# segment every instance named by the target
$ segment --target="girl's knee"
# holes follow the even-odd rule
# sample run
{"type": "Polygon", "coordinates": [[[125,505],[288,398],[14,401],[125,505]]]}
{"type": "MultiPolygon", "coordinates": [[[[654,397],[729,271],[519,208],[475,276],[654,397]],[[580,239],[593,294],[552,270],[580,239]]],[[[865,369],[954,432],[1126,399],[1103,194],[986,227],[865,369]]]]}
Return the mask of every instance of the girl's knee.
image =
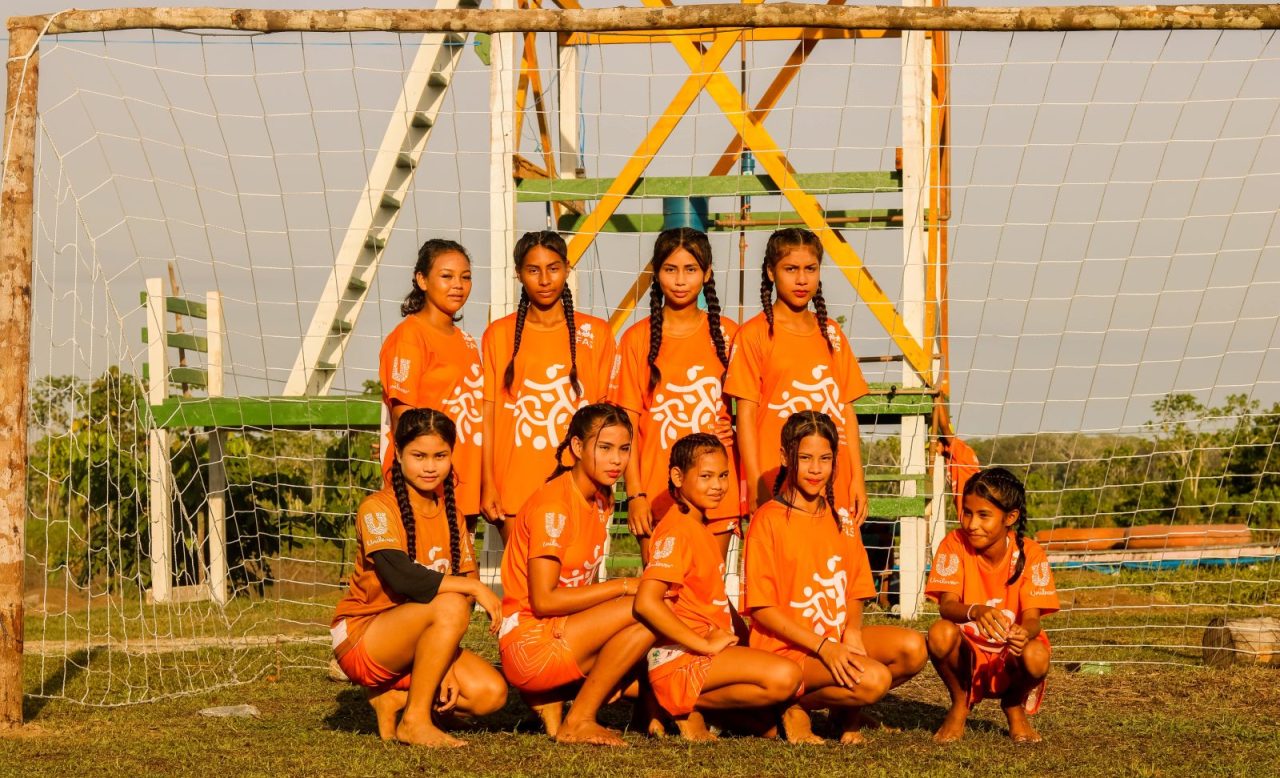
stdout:
{"type": "Polygon", "coordinates": [[[867,661],[864,671],[858,683],[869,702],[873,702],[883,697],[891,687],[893,678],[891,673],[886,666],[878,662],[867,661]]]}
{"type": "Polygon", "coordinates": [[[1047,648],[1041,643],[1037,641],[1030,641],[1023,651],[1022,658],[1023,666],[1028,675],[1035,679],[1039,679],[1047,676],[1050,666],[1050,654],[1047,648]]]}
{"type": "Polygon", "coordinates": [[[487,675],[478,683],[474,696],[475,701],[473,714],[477,716],[485,716],[496,712],[504,708],[508,699],[508,687],[503,678],[495,672],[487,675]]]}
{"type": "Polygon", "coordinates": [[[902,660],[904,668],[911,676],[920,672],[928,661],[929,655],[929,648],[924,634],[912,630],[903,642],[902,653],[902,660]]]}
{"type": "Polygon", "coordinates": [[[950,621],[943,619],[939,619],[929,629],[926,639],[927,652],[931,657],[939,658],[949,655],[956,647],[961,638],[960,630],[957,625],[950,621]]]}
{"type": "Polygon", "coordinates": [[[764,682],[766,693],[771,698],[781,702],[792,698],[801,685],[803,674],[801,666],[789,660],[780,658],[776,663],[770,663],[769,670],[765,675],[764,682]]]}
{"type": "Polygon", "coordinates": [[[432,601],[435,612],[433,616],[433,625],[439,627],[463,634],[469,626],[472,609],[471,601],[463,595],[452,592],[446,592],[437,595],[432,601]]]}

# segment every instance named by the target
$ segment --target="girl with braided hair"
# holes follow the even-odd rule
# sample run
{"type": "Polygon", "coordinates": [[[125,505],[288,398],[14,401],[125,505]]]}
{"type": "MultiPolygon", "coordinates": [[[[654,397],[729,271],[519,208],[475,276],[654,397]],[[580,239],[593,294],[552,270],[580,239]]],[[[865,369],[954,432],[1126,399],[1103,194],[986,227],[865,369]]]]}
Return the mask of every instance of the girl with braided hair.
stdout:
{"type": "Polygon", "coordinates": [[[728,492],[733,479],[725,446],[711,433],[694,433],[678,439],[671,448],[668,471],[668,489],[672,503],[653,530],[651,559],[644,570],[634,605],[635,615],[661,637],[663,644],[648,652],[648,671],[651,687],[661,707],[674,718],[681,735],[688,740],[714,740],[701,717],[702,710],[767,709],[792,698],[800,685],[800,666],[775,654],[737,645],[724,579],[724,561],[705,519],[728,492]]]}
{"type": "Polygon", "coordinates": [[[628,677],[638,677],[637,665],[655,640],[649,630],[635,620],[631,609],[638,582],[633,577],[599,581],[609,523],[613,514],[613,485],[623,474],[631,450],[632,428],[625,411],[602,402],[577,409],[556,452],[558,465],[542,487],[527,500],[512,523],[501,571],[504,592],[499,647],[504,675],[542,719],[549,734],[558,741],[625,747],[619,735],[596,722],[599,709],[619,688],[630,687],[628,677]],[[563,701],[574,699],[568,715],[563,717],[563,701]]]}
{"type": "MultiPolygon", "coordinates": [[[[459,437],[453,448],[452,463],[459,508],[472,523],[479,512],[481,477],[481,432],[482,374],[479,345],[473,337],[457,325],[472,288],[471,260],[463,246],[451,240],[429,239],[419,249],[410,291],[401,306],[402,321],[388,335],[380,350],[379,373],[383,399],[391,420],[388,438],[392,438],[400,415],[409,408],[433,407],[442,409],[453,421],[459,437]]],[[[384,481],[390,485],[395,446],[388,445],[383,463],[384,481]]]]}
{"type": "Polygon", "coordinates": [[[835,511],[847,513],[859,527],[866,518],[867,501],[859,439],[859,425],[852,403],[869,390],[847,338],[829,318],[819,273],[823,250],[817,235],[805,229],[789,228],[776,231],[769,238],[762,267],[761,313],[742,325],[734,342],[724,391],[737,399],[738,435],[749,512],[769,499],[769,491],[779,468],[778,443],[783,424],[790,415],[801,410],[818,410],[834,419],[839,433],[839,454],[834,486],[835,511]]]}
{"type": "Polygon", "coordinates": [[[567,280],[570,269],[565,241],[556,231],[527,232],[515,243],[514,260],[521,291],[517,312],[491,323],[482,337],[482,358],[484,378],[481,513],[507,538],[509,529],[506,525],[557,464],[555,453],[563,440],[568,420],[579,407],[605,399],[615,346],[611,328],[599,318],[576,312],[567,280]]]}
{"type": "Polygon", "coordinates": [[[1045,552],[1035,541],[1025,537],[1027,525],[1026,491],[1020,480],[1007,469],[996,467],[983,470],[964,485],[959,528],[948,534],[938,548],[925,589],[926,595],[938,602],[940,618],[928,631],[929,656],[951,695],[951,706],[934,739],[942,743],[961,739],[970,708],[986,697],[999,697],[1013,742],[1039,742],[1041,738],[1027,718],[1039,710],[1050,665],[1050,644],[1041,627],[1041,617],[1060,609],[1054,581],[1045,552]]]}
{"type": "Polygon", "coordinates": [[[450,457],[457,436],[450,417],[435,409],[413,408],[401,412],[395,431],[395,452],[390,485],[362,500],[357,512],[357,553],[347,595],[337,606],[331,629],[335,657],[349,679],[367,688],[382,739],[435,747],[459,747],[466,743],[446,733],[440,726],[455,715],[482,716],[503,708],[508,690],[500,674],[486,661],[460,646],[476,602],[488,613],[496,633],[501,606],[498,597],[479,581],[470,534],[456,502],[450,457]]]}
{"type": "MultiPolygon", "coordinates": [[[[723,397],[723,375],[729,361],[727,347],[738,327],[733,321],[721,315],[715,286],[710,243],[704,233],[685,227],[662,231],[655,242],[650,268],[654,280],[650,292],[650,315],[628,329],[621,340],[609,392],[610,400],[625,408],[637,430],[637,449],[626,472],[628,518],[631,530],[641,541],[642,555],[648,561],[648,537],[655,519],[665,514],[672,504],[667,488],[670,448],[683,435],[704,432],[720,435],[735,474],[731,419],[723,397]],[[703,312],[697,305],[699,293],[704,293],[707,307],[703,312]]],[[[720,503],[709,511],[708,522],[724,557],[727,553],[731,535],[738,531],[740,510],[738,477],[734,477],[720,503]]]]}
{"type": "Polygon", "coordinates": [[[922,634],[899,626],[862,626],[863,601],[876,595],[867,554],[853,520],[834,511],[833,477],[840,455],[838,427],[828,415],[805,409],[789,416],[781,430],[781,468],[772,489],[773,498],[754,514],[746,535],[744,612],[751,618],[750,645],[789,659],[801,668],[802,684],[797,700],[782,715],[783,732],[789,742],[823,742],[812,731],[807,710],[829,708],[839,722],[842,744],[862,742],[860,709],[881,699],[889,690],[916,675],[928,659],[922,634]]]}

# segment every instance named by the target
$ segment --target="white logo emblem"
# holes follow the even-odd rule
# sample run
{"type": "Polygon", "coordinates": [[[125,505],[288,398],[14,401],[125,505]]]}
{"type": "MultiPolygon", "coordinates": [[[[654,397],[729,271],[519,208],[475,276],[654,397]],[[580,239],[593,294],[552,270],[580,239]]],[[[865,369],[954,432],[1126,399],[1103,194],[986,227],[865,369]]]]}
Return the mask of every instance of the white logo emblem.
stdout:
{"type": "Polygon", "coordinates": [[[937,561],[934,567],[934,571],[939,578],[948,578],[960,570],[960,560],[958,554],[950,554],[944,553],[938,555],[937,561]]]}
{"type": "Polygon", "coordinates": [[[832,346],[833,353],[839,353],[842,348],[842,340],[841,342],[839,331],[835,324],[828,322],[827,325],[827,332],[828,338],[832,346]]]}
{"type": "Polygon", "coordinates": [[[599,569],[605,560],[602,551],[602,546],[597,544],[590,559],[584,562],[582,567],[566,572],[562,571],[560,579],[560,586],[578,586],[589,583],[596,579],[599,569]]]}
{"type": "Polygon", "coordinates": [[[442,409],[455,423],[460,441],[469,441],[478,447],[482,442],[482,400],[483,376],[479,365],[472,363],[470,370],[470,377],[463,377],[460,384],[456,385],[450,397],[442,400],[442,409]]]}
{"type": "Polygon", "coordinates": [[[1031,578],[1034,584],[1038,587],[1045,587],[1049,585],[1052,579],[1049,564],[1046,560],[1032,566],[1031,574],[1031,578]]]}
{"type": "Polygon", "coordinates": [[[611,365],[610,379],[609,379],[611,386],[615,385],[620,372],[622,358],[621,354],[616,354],[612,366],[611,365]]]}
{"type": "Polygon", "coordinates": [[[428,550],[427,561],[424,566],[439,573],[446,574],[450,574],[450,560],[447,555],[440,557],[443,548],[439,546],[433,546],[428,550]]]}
{"type": "Polygon", "coordinates": [[[587,322],[579,326],[576,335],[576,341],[578,345],[593,349],[594,347],[594,332],[591,323],[587,322]]]}
{"type": "Polygon", "coordinates": [[[474,338],[466,331],[461,331],[463,339],[468,348],[473,351],[479,352],[479,348],[474,338]]]}
{"type": "Polygon", "coordinates": [[[535,450],[555,449],[560,443],[560,430],[565,429],[574,412],[586,402],[585,394],[581,397],[575,397],[567,374],[557,377],[557,373],[564,369],[564,365],[555,364],[546,369],[547,383],[525,380],[515,401],[504,403],[504,407],[515,417],[515,446],[531,445],[535,450]]]}
{"type": "Polygon", "coordinates": [[[781,395],[782,402],[777,404],[771,403],[766,407],[777,412],[780,419],[786,419],[795,412],[807,410],[817,410],[828,415],[836,422],[840,437],[840,441],[844,444],[844,409],[840,399],[840,390],[833,377],[822,374],[829,369],[829,365],[822,364],[814,367],[811,372],[814,379],[813,384],[792,380],[792,391],[784,391],[781,395]]]}
{"type": "Polygon", "coordinates": [[[653,545],[651,559],[656,562],[670,556],[674,549],[675,537],[668,537],[653,545]]]}
{"type": "Polygon", "coordinates": [[[363,518],[366,527],[371,535],[383,535],[387,533],[389,525],[387,514],[379,511],[374,513],[366,513],[363,518]]]}
{"type": "Polygon", "coordinates": [[[562,534],[566,523],[567,517],[562,514],[548,511],[545,515],[545,529],[550,541],[549,545],[559,547],[558,539],[562,534]]]}
{"type": "Polygon", "coordinates": [[[699,372],[705,369],[702,365],[694,365],[687,370],[686,375],[689,383],[684,385],[668,383],[654,395],[651,413],[654,419],[660,422],[660,441],[662,449],[666,449],[679,438],[692,433],[715,429],[717,417],[723,407],[721,398],[722,390],[720,379],[715,376],[697,377],[699,372]]]}
{"type": "Polygon", "coordinates": [[[822,634],[826,634],[828,627],[837,634],[841,633],[846,617],[845,607],[847,574],[844,570],[836,571],[842,557],[834,555],[827,560],[827,568],[833,575],[825,578],[817,573],[813,574],[815,586],[805,586],[802,591],[807,600],[789,603],[791,607],[801,609],[802,616],[809,619],[822,634]]]}
{"type": "Polygon", "coordinates": [[[410,374],[411,360],[406,357],[397,357],[393,359],[391,374],[393,381],[398,384],[407,380],[410,374]]]}

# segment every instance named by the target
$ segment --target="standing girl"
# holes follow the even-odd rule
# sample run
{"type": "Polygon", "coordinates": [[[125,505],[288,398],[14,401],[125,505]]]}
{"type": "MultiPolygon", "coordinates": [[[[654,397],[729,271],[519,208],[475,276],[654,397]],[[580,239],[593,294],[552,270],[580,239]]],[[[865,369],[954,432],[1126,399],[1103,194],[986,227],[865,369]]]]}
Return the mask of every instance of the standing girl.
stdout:
{"type": "Polygon", "coordinates": [[[1060,609],[1053,578],[1044,550],[1033,540],[1025,538],[1027,523],[1025,487],[1005,468],[987,468],[965,483],[959,529],[948,534],[938,548],[926,586],[926,595],[938,602],[941,619],[933,624],[928,633],[928,653],[950,694],[952,705],[934,739],[941,743],[961,739],[970,708],[985,697],[999,697],[1013,742],[1039,742],[1041,738],[1027,718],[1039,710],[1050,665],[1050,644],[1041,627],[1040,617],[1060,609]]]}
{"type": "Polygon", "coordinates": [[[767,501],[780,464],[778,442],[783,424],[792,413],[813,409],[831,417],[837,425],[840,446],[834,488],[834,509],[847,512],[857,527],[866,519],[867,504],[856,411],[851,404],[869,391],[852,350],[840,328],[828,320],[820,278],[821,244],[814,233],[797,227],[774,231],[768,242],[762,268],[761,313],[742,326],[735,340],[724,391],[738,399],[738,432],[749,512],[767,501]]]}
{"type": "Polygon", "coordinates": [[[769,707],[793,698],[801,682],[801,667],[776,654],[737,646],[724,581],[724,562],[714,537],[704,520],[730,490],[733,478],[725,447],[715,435],[696,433],[681,438],[670,448],[668,492],[673,504],[653,529],[650,561],[644,571],[634,605],[634,614],[669,644],[651,649],[648,663],[651,686],[660,705],[673,717],[683,738],[694,740],[713,740],[696,711],[769,707]]]}
{"type": "MultiPolygon", "coordinates": [[[[452,420],[459,435],[452,457],[458,507],[465,517],[475,517],[480,511],[482,370],[479,349],[473,337],[456,325],[473,287],[470,259],[464,247],[453,241],[432,238],[421,245],[413,276],[413,287],[400,307],[403,320],[385,340],[380,352],[379,373],[383,398],[391,418],[390,429],[395,431],[399,417],[406,409],[432,407],[442,409],[452,420]]],[[[384,479],[390,484],[395,446],[388,445],[383,465],[384,479]]]]}
{"type": "Polygon", "coordinates": [[[598,712],[653,644],[653,635],[633,618],[632,605],[638,581],[628,578],[596,582],[613,509],[612,487],[624,471],[631,452],[632,430],[627,414],[615,406],[601,403],[577,409],[555,454],[559,462],[550,479],[527,500],[513,522],[502,564],[503,602],[499,645],[503,672],[545,722],[548,734],[560,741],[626,746],[617,732],[604,728],[595,720],[598,712]],[[562,723],[562,702],[572,697],[574,703],[562,723]],[[563,464],[566,453],[572,464],[563,464]]]}
{"type": "Polygon", "coordinates": [[[723,558],[727,553],[731,534],[737,531],[740,512],[737,471],[731,453],[733,443],[731,421],[723,397],[723,374],[729,362],[727,346],[738,326],[721,315],[715,287],[710,243],[704,233],[686,227],[662,231],[656,241],[650,266],[654,278],[650,298],[650,316],[631,326],[621,338],[609,399],[626,409],[638,431],[638,449],[626,472],[628,515],[631,530],[641,541],[647,558],[648,538],[656,518],[665,515],[673,504],[667,490],[671,445],[685,434],[705,432],[721,434],[733,477],[719,503],[707,513],[707,525],[715,536],[723,558]],[[698,294],[705,294],[707,310],[698,309],[698,294]]]}
{"type": "Polygon", "coordinates": [[[456,442],[453,422],[439,410],[414,408],[401,412],[396,429],[391,485],[363,499],[357,514],[357,554],[347,596],[338,604],[331,629],[335,657],[349,679],[367,688],[382,738],[429,746],[460,746],[466,744],[439,729],[439,719],[456,713],[479,717],[503,708],[507,695],[506,683],[488,662],[460,647],[475,601],[488,612],[496,630],[500,601],[477,577],[472,542],[457,507],[451,476],[450,453],[456,442]]]}
{"type": "Polygon", "coordinates": [[[782,427],[781,468],[772,491],[774,498],[754,514],[746,538],[746,575],[745,612],[751,616],[750,645],[785,657],[801,667],[803,679],[800,700],[783,714],[783,732],[790,742],[822,742],[811,730],[806,709],[828,708],[840,713],[841,743],[861,742],[855,709],[877,702],[889,689],[911,678],[923,667],[927,657],[924,636],[912,630],[890,626],[862,627],[862,601],[876,595],[865,550],[853,519],[836,514],[833,475],[839,462],[838,429],[824,413],[805,410],[792,414],[782,427]]]}
{"type": "Polygon", "coordinates": [[[607,322],[575,311],[567,279],[569,268],[565,240],[552,230],[524,234],[515,245],[514,258],[522,292],[516,313],[491,323],[482,338],[484,385],[481,513],[507,537],[506,523],[559,464],[555,458],[564,438],[566,425],[577,408],[604,399],[614,355],[614,340],[607,322]]]}

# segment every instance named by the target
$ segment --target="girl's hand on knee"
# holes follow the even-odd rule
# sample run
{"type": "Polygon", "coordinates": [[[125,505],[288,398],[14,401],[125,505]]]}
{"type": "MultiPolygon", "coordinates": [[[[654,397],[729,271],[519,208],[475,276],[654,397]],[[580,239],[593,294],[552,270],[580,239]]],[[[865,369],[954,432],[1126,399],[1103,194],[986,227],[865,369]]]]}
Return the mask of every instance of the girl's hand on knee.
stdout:
{"type": "Polygon", "coordinates": [[[501,599],[490,589],[478,580],[468,578],[475,583],[469,593],[486,613],[490,621],[489,630],[490,634],[497,634],[502,620],[501,608],[502,604],[501,599]]]}
{"type": "Polygon", "coordinates": [[[860,629],[850,628],[843,634],[842,643],[852,652],[857,655],[866,656],[868,653],[863,642],[860,629]]]}
{"type": "Polygon", "coordinates": [[[854,653],[845,645],[826,638],[818,648],[818,656],[831,674],[834,680],[842,687],[851,688],[858,684],[865,669],[862,663],[854,653]]]}
{"type": "Polygon", "coordinates": [[[460,687],[457,682],[456,678],[451,671],[442,680],[440,686],[435,709],[440,712],[447,712],[453,709],[459,700],[460,696],[460,687]]]}
{"type": "Polygon", "coordinates": [[[1018,624],[1013,624],[1009,629],[1007,636],[1007,643],[1010,654],[1014,656],[1021,656],[1028,642],[1029,637],[1024,627],[1018,624]]]}
{"type": "Polygon", "coordinates": [[[974,621],[983,634],[993,641],[1004,642],[1008,640],[1008,632],[1012,622],[997,608],[990,606],[983,605],[976,608],[974,621]]]}
{"type": "Polygon", "coordinates": [[[716,656],[728,647],[738,644],[738,640],[737,636],[719,629],[713,629],[708,635],[706,639],[706,645],[701,653],[707,656],[716,656]]]}

